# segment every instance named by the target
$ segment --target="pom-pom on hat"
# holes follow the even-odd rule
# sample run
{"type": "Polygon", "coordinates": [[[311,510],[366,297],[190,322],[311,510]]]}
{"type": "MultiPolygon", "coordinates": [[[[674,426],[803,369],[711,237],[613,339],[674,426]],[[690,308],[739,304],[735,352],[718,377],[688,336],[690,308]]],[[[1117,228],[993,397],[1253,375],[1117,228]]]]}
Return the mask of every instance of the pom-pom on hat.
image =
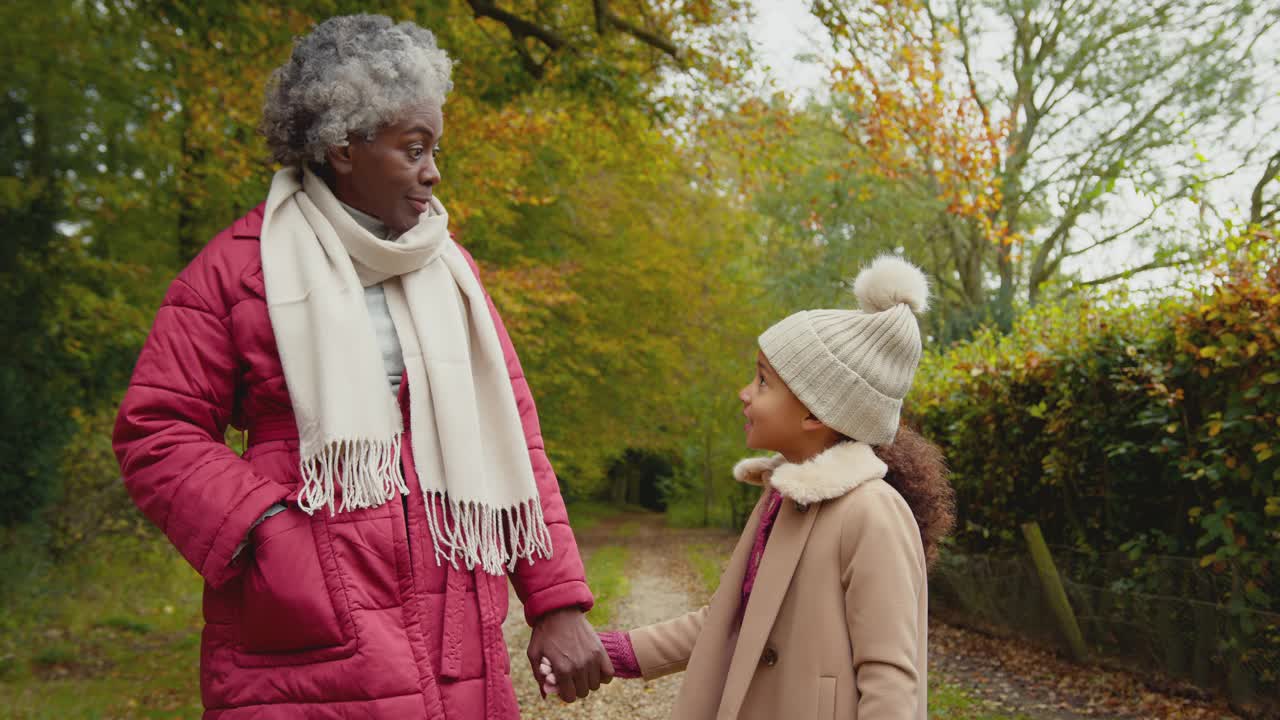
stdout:
{"type": "Polygon", "coordinates": [[[902,402],[911,384],[923,350],[916,314],[927,310],[929,298],[928,281],[918,267],[896,256],[886,255],[879,258],[857,275],[853,288],[861,309],[857,310],[831,309],[800,311],[773,325],[758,338],[760,348],[783,381],[812,414],[829,427],[850,438],[873,445],[891,444],[897,433],[902,402]]]}

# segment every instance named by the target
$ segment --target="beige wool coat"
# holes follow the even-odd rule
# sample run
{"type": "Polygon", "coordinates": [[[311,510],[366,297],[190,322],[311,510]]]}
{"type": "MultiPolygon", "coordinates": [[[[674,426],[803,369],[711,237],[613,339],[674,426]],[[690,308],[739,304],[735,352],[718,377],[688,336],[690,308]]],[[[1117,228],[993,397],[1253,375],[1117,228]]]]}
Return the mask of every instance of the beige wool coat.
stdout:
{"type": "Polygon", "coordinates": [[[904,498],[883,480],[887,468],[867,444],[846,441],[803,464],[786,464],[780,457],[743,460],[734,470],[739,481],[775,487],[785,498],[769,538],[740,628],[734,628],[744,575],[765,502],[757,503],[709,605],[680,618],[630,631],[630,636],[644,678],[649,679],[684,670],[686,675],[672,712],[672,720],[926,720],[927,567],[918,527],[904,498]]]}

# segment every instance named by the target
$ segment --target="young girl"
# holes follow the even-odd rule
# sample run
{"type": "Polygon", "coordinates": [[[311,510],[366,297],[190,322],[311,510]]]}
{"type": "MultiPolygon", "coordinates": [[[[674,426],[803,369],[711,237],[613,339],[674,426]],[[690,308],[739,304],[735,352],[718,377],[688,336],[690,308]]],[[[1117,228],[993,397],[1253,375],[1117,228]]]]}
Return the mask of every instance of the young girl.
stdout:
{"type": "MultiPolygon", "coordinates": [[[[760,335],[755,380],[740,391],[749,448],[777,452],[777,456],[743,460],[734,468],[736,478],[765,488],[708,606],[679,618],[626,632],[600,633],[618,677],[654,678],[681,670],[687,673],[671,715],[680,720],[803,718],[877,720],[926,718],[926,566],[954,521],[953,498],[939,449],[898,423],[902,399],[909,390],[922,350],[916,317],[927,305],[927,284],[919,269],[895,257],[882,257],[859,275],[854,285],[862,310],[813,310],[789,316],[760,335]]],[[[547,689],[554,689],[554,675],[542,665],[547,689]]]]}

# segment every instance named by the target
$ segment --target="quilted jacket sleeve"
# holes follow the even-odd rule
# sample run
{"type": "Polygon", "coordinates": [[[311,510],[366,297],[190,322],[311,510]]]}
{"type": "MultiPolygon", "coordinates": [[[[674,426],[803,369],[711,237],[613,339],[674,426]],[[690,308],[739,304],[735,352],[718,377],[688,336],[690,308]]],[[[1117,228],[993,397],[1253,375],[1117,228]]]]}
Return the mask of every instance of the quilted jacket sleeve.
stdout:
{"type": "MultiPolygon", "coordinates": [[[[575,606],[586,612],[595,603],[585,580],[585,571],[554,471],[546,455],[534,400],[513,344],[498,311],[486,292],[486,297],[504,353],[528,448],[545,520],[552,539],[553,557],[532,562],[521,560],[510,574],[511,581],[524,607],[526,621],[531,625],[541,616],[554,610],[575,606]]],[[[480,271],[464,248],[463,253],[478,277],[480,271]]]]}
{"type": "Polygon", "coordinates": [[[144,514],[153,521],[208,583],[217,588],[240,572],[232,557],[252,524],[271,506],[290,494],[285,486],[261,476],[224,443],[224,433],[234,408],[239,359],[228,326],[229,311],[212,292],[197,292],[197,287],[208,288],[218,277],[205,253],[201,255],[170,285],[140,356],[116,420],[113,444],[129,494],[144,514]]]}

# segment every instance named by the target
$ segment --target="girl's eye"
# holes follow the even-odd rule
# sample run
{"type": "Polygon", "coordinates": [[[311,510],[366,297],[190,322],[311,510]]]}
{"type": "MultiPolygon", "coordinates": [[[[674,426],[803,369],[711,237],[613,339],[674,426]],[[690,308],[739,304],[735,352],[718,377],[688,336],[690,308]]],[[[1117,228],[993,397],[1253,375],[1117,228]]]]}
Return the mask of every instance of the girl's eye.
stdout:
{"type": "Polygon", "coordinates": [[[757,379],[758,377],[758,382],[760,386],[767,386],[767,382],[762,374],[758,374],[757,379]]]}

